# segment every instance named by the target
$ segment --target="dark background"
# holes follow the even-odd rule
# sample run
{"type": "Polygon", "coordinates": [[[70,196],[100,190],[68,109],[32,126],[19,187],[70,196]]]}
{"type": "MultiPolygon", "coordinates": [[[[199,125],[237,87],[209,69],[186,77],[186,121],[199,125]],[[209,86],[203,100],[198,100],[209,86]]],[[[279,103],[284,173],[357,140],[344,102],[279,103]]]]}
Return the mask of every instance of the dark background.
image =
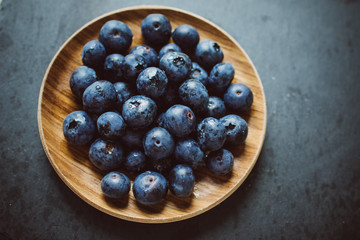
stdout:
{"type": "Polygon", "coordinates": [[[355,0],[287,1],[283,0],[209,1],[180,0],[176,1],[56,1],[2,0],[0,14],[0,231],[0,239],[138,239],[142,238],[161,239],[327,239],[360,239],[360,73],[360,2],[355,0]],[[173,224],[150,225],[127,222],[104,214],[82,201],[59,178],[47,160],[40,141],[37,124],[37,112],[38,96],[43,76],[51,60],[58,49],[70,35],[90,20],[109,11],[138,4],[154,4],[178,7],[198,14],[219,25],[239,42],[255,64],[263,83],[267,100],[268,114],[266,139],[260,158],[247,180],[234,194],[217,207],[195,218],[173,224]]]}

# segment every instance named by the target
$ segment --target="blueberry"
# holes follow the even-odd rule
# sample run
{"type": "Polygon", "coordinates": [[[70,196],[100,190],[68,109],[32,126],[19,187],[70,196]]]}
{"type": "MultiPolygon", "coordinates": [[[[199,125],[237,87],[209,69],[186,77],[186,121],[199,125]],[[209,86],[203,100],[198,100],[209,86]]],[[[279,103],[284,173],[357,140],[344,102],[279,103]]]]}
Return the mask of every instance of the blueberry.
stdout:
{"type": "Polygon", "coordinates": [[[82,60],[83,64],[91,68],[97,69],[102,68],[105,59],[106,53],[106,52],[105,48],[101,42],[94,40],[90,41],[84,45],[82,53],[82,60]]]}
{"type": "Polygon", "coordinates": [[[214,96],[210,96],[209,99],[206,110],[205,111],[205,116],[210,117],[219,118],[223,117],[226,113],[226,108],[224,103],[222,99],[219,98],[214,96]]]}
{"type": "Polygon", "coordinates": [[[226,139],[226,143],[233,144],[238,144],[244,142],[247,136],[248,132],[248,128],[247,124],[245,120],[239,116],[234,114],[230,114],[220,119],[221,123],[225,126],[227,138],[226,139]]]}
{"type": "Polygon", "coordinates": [[[181,48],[176,44],[174,43],[169,43],[167,44],[160,49],[159,54],[159,59],[161,59],[166,53],[171,52],[182,52],[181,48]]]}
{"type": "Polygon", "coordinates": [[[97,120],[97,127],[99,135],[107,139],[114,140],[118,140],[124,134],[126,127],[126,125],[122,117],[119,113],[115,112],[106,112],[99,116],[97,120]]]}
{"type": "Polygon", "coordinates": [[[197,30],[193,27],[189,25],[186,24],[178,26],[173,32],[172,35],[173,41],[183,49],[191,49],[195,48],[199,41],[199,34],[197,30]]]}
{"type": "Polygon", "coordinates": [[[147,66],[145,58],[143,56],[132,54],[128,54],[130,55],[125,56],[124,64],[123,65],[123,69],[124,79],[131,83],[135,83],[136,80],[138,76],[147,66]]]}
{"type": "Polygon", "coordinates": [[[104,74],[107,80],[113,82],[117,82],[121,80],[123,76],[123,70],[124,56],[123,56],[120,54],[111,54],[106,57],[104,65],[104,74]]]}
{"type": "Polygon", "coordinates": [[[151,45],[157,46],[161,46],[168,42],[170,38],[171,34],[171,26],[170,22],[167,17],[166,17],[162,14],[150,14],[142,21],[141,28],[142,35],[146,42],[150,44],[151,45]]]}
{"type": "Polygon", "coordinates": [[[164,70],[170,82],[176,83],[180,83],[186,80],[191,70],[191,61],[189,57],[184,53],[178,52],[171,52],[171,51],[167,53],[160,59],[159,66],[162,70],[164,70]]]}
{"type": "Polygon", "coordinates": [[[165,113],[165,118],[164,120],[166,128],[169,131],[177,137],[184,137],[188,135],[195,129],[196,125],[196,119],[195,115],[192,110],[188,107],[183,105],[177,104],[168,109],[165,113]]]}
{"type": "Polygon", "coordinates": [[[86,66],[81,66],[72,72],[70,79],[70,87],[72,92],[78,99],[82,99],[83,92],[84,92],[86,88],[97,80],[97,76],[95,70],[86,66]]]}
{"type": "Polygon", "coordinates": [[[116,171],[113,171],[104,176],[102,180],[101,181],[101,188],[103,192],[107,197],[114,198],[121,198],[125,197],[129,193],[131,185],[129,178],[124,174],[116,171]]]}
{"type": "Polygon", "coordinates": [[[96,128],[94,123],[90,116],[84,111],[74,111],[66,116],[63,122],[63,133],[65,138],[70,144],[77,145],[85,145],[89,143],[93,138],[96,132],[96,128]]]}
{"type": "Polygon", "coordinates": [[[83,105],[85,110],[91,113],[98,114],[108,111],[113,107],[117,100],[117,96],[116,91],[112,83],[108,81],[102,80],[101,81],[97,81],[92,84],[88,87],[86,89],[83,94],[83,105]]]}
{"type": "Polygon", "coordinates": [[[124,160],[123,167],[124,165],[125,170],[132,172],[139,172],[144,170],[146,166],[146,157],[144,153],[142,151],[138,150],[131,150],[127,155],[124,160]]]}
{"type": "Polygon", "coordinates": [[[151,98],[157,98],[164,94],[168,81],[167,77],[164,71],[156,67],[149,67],[140,73],[136,81],[137,87],[138,92],[151,98]]]}
{"type": "Polygon", "coordinates": [[[186,164],[195,169],[204,164],[204,160],[205,156],[204,152],[201,149],[199,144],[195,140],[188,138],[190,139],[187,139],[181,140],[176,143],[175,153],[175,157],[178,162],[186,164]]]}
{"type": "Polygon", "coordinates": [[[157,54],[155,50],[152,48],[146,45],[136,45],[130,52],[130,54],[140,55],[140,56],[144,57],[147,66],[157,66],[158,64],[159,59],[157,54]]]}
{"type": "Polygon", "coordinates": [[[158,159],[150,159],[149,162],[150,167],[155,171],[160,173],[166,177],[170,171],[173,167],[174,166],[174,162],[172,156],[170,156],[170,157],[158,159]]]}
{"type": "Polygon", "coordinates": [[[245,111],[249,110],[253,102],[253,94],[250,88],[243,84],[238,83],[234,83],[229,86],[224,95],[224,100],[226,107],[237,112],[245,111]]]}
{"type": "Polygon", "coordinates": [[[178,94],[178,87],[173,85],[168,84],[167,87],[167,88],[163,95],[157,99],[158,105],[160,109],[161,107],[163,111],[167,110],[170,107],[181,102],[180,101],[178,94]]]}
{"type": "Polygon", "coordinates": [[[121,112],[122,111],[122,107],[125,101],[127,100],[134,95],[134,93],[133,91],[127,83],[121,82],[117,82],[113,84],[113,85],[116,91],[117,96],[117,100],[115,104],[116,109],[121,112]]]}
{"type": "Polygon", "coordinates": [[[151,125],[155,119],[157,111],[157,107],[155,102],[152,99],[142,95],[136,95],[127,100],[124,104],[122,111],[122,115],[127,125],[135,129],[142,129],[147,127],[151,125]]]}
{"type": "Polygon", "coordinates": [[[234,158],[233,154],[229,151],[225,149],[221,149],[216,151],[211,152],[206,158],[206,165],[209,171],[215,175],[224,175],[228,173],[232,170],[234,162],[234,158]]]}
{"type": "Polygon", "coordinates": [[[173,138],[169,132],[165,129],[160,127],[155,127],[146,133],[143,140],[143,146],[146,157],[147,156],[152,159],[156,160],[168,157],[172,154],[175,148],[175,143],[173,138]]]}
{"type": "Polygon", "coordinates": [[[232,64],[227,62],[223,62],[215,65],[211,71],[209,77],[208,81],[209,87],[217,93],[224,93],[226,89],[227,89],[234,77],[235,72],[234,68],[232,64]]]}
{"type": "Polygon", "coordinates": [[[200,122],[197,127],[198,141],[202,150],[205,151],[213,151],[217,150],[221,148],[225,142],[226,138],[226,131],[224,126],[218,119],[211,117],[207,117],[200,122]]]}
{"type": "Polygon", "coordinates": [[[130,46],[132,42],[133,35],[131,30],[129,26],[123,22],[115,20],[111,20],[107,22],[102,26],[102,27],[99,34],[99,40],[106,48],[109,54],[110,53],[124,53],[130,46]]]}
{"type": "Polygon", "coordinates": [[[122,146],[118,143],[108,141],[98,138],[91,146],[89,152],[89,158],[92,163],[99,169],[104,171],[108,171],[116,169],[120,167],[122,162],[123,162],[123,150],[122,146]]]}
{"type": "Polygon", "coordinates": [[[136,200],[140,203],[144,205],[154,205],[160,203],[165,197],[167,193],[168,189],[168,185],[167,181],[164,176],[159,173],[151,171],[146,171],[135,178],[133,185],[133,193],[136,200]]]}
{"type": "Polygon", "coordinates": [[[205,86],[207,86],[208,82],[208,75],[206,71],[197,63],[196,62],[192,62],[192,65],[191,70],[189,76],[189,78],[193,79],[197,79],[198,80],[205,86]]]}
{"type": "Polygon", "coordinates": [[[186,81],[179,87],[179,88],[178,92],[179,96],[183,103],[193,109],[197,112],[199,112],[203,111],[206,107],[208,103],[209,98],[207,89],[206,88],[199,80],[194,79],[190,79],[186,81]]]}
{"type": "Polygon", "coordinates": [[[157,117],[156,122],[155,122],[157,126],[164,128],[166,128],[165,123],[165,114],[164,112],[162,113],[157,117]]]}
{"type": "Polygon", "coordinates": [[[142,147],[142,140],[145,133],[145,131],[143,130],[136,130],[127,128],[125,131],[125,132],[121,137],[122,142],[128,147],[132,149],[142,147]]]}
{"type": "Polygon", "coordinates": [[[190,167],[184,164],[178,164],[170,171],[168,179],[169,179],[169,188],[170,190],[175,196],[183,198],[190,197],[194,189],[195,183],[195,179],[193,171],[190,167]]]}
{"type": "Polygon", "coordinates": [[[199,42],[196,48],[195,53],[195,57],[197,61],[204,69],[209,70],[216,64],[221,62],[223,59],[223,53],[218,43],[215,42],[210,40],[204,40],[200,42],[199,42]]]}

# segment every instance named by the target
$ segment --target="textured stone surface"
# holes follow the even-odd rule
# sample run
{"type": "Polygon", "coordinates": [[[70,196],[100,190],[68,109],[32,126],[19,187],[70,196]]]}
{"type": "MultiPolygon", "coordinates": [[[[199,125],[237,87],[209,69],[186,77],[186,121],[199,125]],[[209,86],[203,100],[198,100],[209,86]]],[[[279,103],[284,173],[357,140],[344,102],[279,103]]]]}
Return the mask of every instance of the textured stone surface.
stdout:
{"type": "Polygon", "coordinates": [[[239,190],[217,207],[195,218],[177,223],[161,225],[147,225],[128,222],[111,217],[95,209],[81,200],[58,177],[45,156],[39,137],[36,120],[38,95],[43,76],[50,61],[63,42],[80,27],[90,20],[106,12],[131,5],[150,4],[144,1],[107,0],[102,3],[95,1],[52,1],[2,0],[0,14],[0,176],[0,239],[114,239],[145,238],[151,231],[153,239],[191,239],[360,239],[360,110],[358,104],[360,100],[360,1],[352,0],[305,1],[261,0],[227,1],[219,7],[219,1],[182,1],[177,3],[161,0],[153,0],[152,4],[175,6],[196,13],[214,22],[223,28],[238,41],[250,56],[258,70],[264,85],[268,109],[268,126],[266,139],[262,153],[252,173],[239,190]]]}

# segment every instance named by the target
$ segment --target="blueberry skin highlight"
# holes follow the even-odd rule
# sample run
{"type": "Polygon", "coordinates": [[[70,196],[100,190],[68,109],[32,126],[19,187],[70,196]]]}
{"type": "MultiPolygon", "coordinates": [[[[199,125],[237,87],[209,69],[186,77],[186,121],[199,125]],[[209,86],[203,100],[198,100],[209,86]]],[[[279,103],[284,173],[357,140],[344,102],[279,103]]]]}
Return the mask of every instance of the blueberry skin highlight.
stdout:
{"type": "Polygon", "coordinates": [[[218,119],[211,117],[209,117],[204,119],[198,124],[197,129],[198,141],[200,146],[203,151],[215,151],[219,149],[224,145],[226,138],[226,131],[224,126],[218,119]]]}
{"type": "Polygon", "coordinates": [[[178,104],[169,108],[165,113],[164,119],[165,127],[166,129],[177,137],[181,138],[186,136],[190,134],[196,127],[196,117],[193,111],[188,107],[183,105],[178,104]]]}
{"type": "Polygon", "coordinates": [[[244,142],[247,137],[248,133],[248,126],[245,120],[239,116],[234,114],[230,114],[220,119],[221,123],[225,126],[227,138],[226,139],[226,143],[229,144],[238,144],[244,142]]]}
{"type": "Polygon", "coordinates": [[[174,43],[169,43],[167,44],[160,49],[159,54],[159,59],[161,59],[166,53],[171,52],[182,52],[181,48],[176,44],[174,43]]]}
{"type": "Polygon", "coordinates": [[[191,70],[189,76],[190,79],[196,79],[200,81],[204,86],[207,86],[208,84],[208,75],[206,71],[197,63],[196,62],[192,62],[192,65],[191,70]]]}
{"type": "Polygon", "coordinates": [[[180,163],[186,164],[195,169],[204,164],[205,155],[203,151],[201,149],[199,143],[192,139],[186,139],[184,140],[180,140],[176,143],[175,152],[175,156],[176,160],[180,163]]]}
{"type": "Polygon", "coordinates": [[[206,158],[206,165],[209,171],[215,175],[225,175],[231,171],[233,167],[234,162],[234,158],[233,154],[229,151],[225,149],[221,149],[216,151],[211,152],[206,158]]]}
{"type": "Polygon", "coordinates": [[[91,68],[97,69],[102,68],[106,56],[106,52],[105,48],[101,42],[94,40],[92,40],[85,44],[83,48],[82,55],[81,54],[83,64],[91,68]]]}
{"type": "Polygon", "coordinates": [[[121,82],[117,82],[113,84],[113,85],[116,91],[117,96],[117,100],[115,104],[115,108],[120,112],[122,111],[122,107],[125,101],[127,100],[134,95],[134,92],[127,83],[121,82]]]}
{"type": "Polygon", "coordinates": [[[214,65],[221,62],[223,59],[223,53],[218,43],[215,42],[210,40],[204,40],[200,42],[197,44],[195,52],[195,57],[198,63],[206,70],[211,70],[214,65]]]}
{"type": "Polygon", "coordinates": [[[72,92],[78,99],[82,99],[83,91],[84,93],[85,89],[97,80],[97,76],[95,70],[86,66],[81,66],[76,69],[75,69],[71,75],[70,80],[70,87],[72,92]]]}
{"type": "Polygon", "coordinates": [[[124,131],[126,132],[121,136],[121,139],[123,143],[124,144],[131,149],[135,149],[142,148],[142,144],[143,136],[144,136],[146,132],[143,130],[136,130],[128,128],[124,131]]]}
{"type": "Polygon", "coordinates": [[[149,67],[142,71],[139,75],[136,82],[137,86],[137,89],[140,94],[145,95],[151,98],[157,98],[164,94],[168,83],[168,79],[164,71],[156,67],[149,67]]]}
{"type": "Polygon", "coordinates": [[[84,111],[74,111],[66,116],[63,122],[63,133],[65,138],[70,144],[75,145],[79,145],[79,146],[88,144],[93,138],[96,132],[96,128],[94,123],[90,116],[84,111]]]}
{"type": "Polygon", "coordinates": [[[101,188],[103,192],[107,197],[114,198],[121,198],[125,197],[129,193],[131,185],[129,178],[124,174],[116,171],[113,171],[104,176],[102,180],[101,181],[101,188]]]}
{"type": "Polygon", "coordinates": [[[173,32],[172,35],[173,41],[183,49],[191,49],[195,48],[199,41],[199,34],[197,30],[193,27],[189,25],[186,24],[178,26],[173,32]]]}
{"type": "Polygon", "coordinates": [[[107,22],[102,26],[102,27],[99,34],[99,40],[105,47],[109,54],[110,53],[124,53],[130,46],[132,42],[133,35],[131,30],[129,26],[123,22],[115,20],[111,20],[107,22]]]}
{"type": "Polygon", "coordinates": [[[97,126],[98,132],[100,136],[110,140],[118,140],[124,134],[126,127],[126,126],[125,122],[120,114],[115,112],[106,112],[99,116],[97,120],[97,126]]]}
{"type": "Polygon", "coordinates": [[[210,73],[210,75],[208,81],[209,86],[214,92],[221,93],[225,92],[225,91],[228,87],[233,79],[234,78],[235,70],[232,64],[227,62],[222,62],[224,63],[219,63],[214,66],[210,73]]]}
{"type": "Polygon", "coordinates": [[[156,103],[152,99],[142,95],[136,95],[127,100],[123,105],[122,114],[123,117],[128,126],[132,127],[134,129],[142,129],[147,127],[151,125],[156,118],[157,108],[156,103]]]}
{"type": "Polygon", "coordinates": [[[250,88],[243,84],[238,83],[234,83],[229,86],[224,95],[224,101],[227,108],[233,110],[237,112],[248,111],[250,108],[253,102],[253,94],[250,88]]]}
{"type": "Polygon", "coordinates": [[[142,35],[146,42],[154,46],[161,46],[168,42],[170,38],[171,34],[171,26],[170,22],[167,17],[166,17],[162,14],[149,14],[148,16],[144,18],[141,25],[141,29],[142,35]]]}
{"type": "Polygon", "coordinates": [[[135,82],[138,76],[144,69],[148,67],[148,66],[144,57],[139,55],[131,54],[127,54],[129,55],[125,56],[123,67],[123,75],[125,80],[131,84],[135,84],[135,82]]]}
{"type": "Polygon", "coordinates": [[[193,109],[195,110],[193,111],[199,112],[203,111],[206,107],[208,103],[209,97],[208,92],[206,88],[199,80],[194,79],[190,79],[186,81],[179,87],[178,92],[179,96],[183,103],[193,109]]]}
{"type": "Polygon", "coordinates": [[[169,132],[165,129],[160,127],[155,127],[146,133],[143,140],[143,146],[146,157],[147,156],[152,159],[156,160],[169,157],[174,151],[175,147],[175,142],[173,138],[169,132]]]}
{"type": "Polygon", "coordinates": [[[191,61],[189,57],[185,54],[180,52],[168,52],[160,59],[159,66],[160,69],[164,70],[167,76],[169,81],[175,84],[179,84],[187,79],[189,74],[191,70],[191,61]]]}
{"type": "Polygon", "coordinates": [[[100,80],[95,82],[88,87],[86,89],[83,94],[83,106],[85,110],[86,111],[91,113],[98,114],[98,115],[111,109],[112,109],[117,100],[116,90],[111,82],[103,80],[100,80]]]}
{"type": "Polygon", "coordinates": [[[105,171],[109,171],[113,170],[118,169],[123,161],[123,150],[122,146],[118,143],[108,141],[98,138],[91,146],[89,152],[89,158],[93,165],[97,167],[99,169],[105,171]]]}
{"type": "Polygon", "coordinates": [[[208,117],[220,118],[226,115],[226,109],[225,104],[222,99],[219,98],[215,96],[210,96],[209,99],[206,110],[205,111],[205,116],[208,117]]]}
{"type": "Polygon", "coordinates": [[[190,167],[184,164],[178,164],[170,171],[168,179],[169,179],[169,190],[176,196],[181,198],[185,198],[190,197],[193,191],[195,184],[195,179],[193,171],[190,167]]]}
{"type": "Polygon", "coordinates": [[[144,170],[146,166],[146,160],[147,160],[145,155],[142,151],[138,150],[133,150],[129,152],[125,158],[123,164],[124,169],[130,172],[139,172],[144,170]]]}
{"type": "Polygon", "coordinates": [[[159,59],[156,51],[152,48],[146,45],[136,45],[130,52],[130,54],[140,55],[140,56],[144,57],[147,66],[157,66],[159,61],[159,59]]]}
{"type": "Polygon", "coordinates": [[[159,173],[151,171],[147,171],[139,175],[138,175],[134,181],[132,190],[135,198],[138,202],[144,205],[154,205],[160,203],[165,197],[167,193],[168,189],[168,183],[164,176],[159,173]]]}
{"type": "Polygon", "coordinates": [[[106,78],[106,80],[113,82],[117,82],[121,80],[123,76],[123,65],[125,57],[120,54],[111,54],[106,57],[104,65],[104,74],[106,78]]]}

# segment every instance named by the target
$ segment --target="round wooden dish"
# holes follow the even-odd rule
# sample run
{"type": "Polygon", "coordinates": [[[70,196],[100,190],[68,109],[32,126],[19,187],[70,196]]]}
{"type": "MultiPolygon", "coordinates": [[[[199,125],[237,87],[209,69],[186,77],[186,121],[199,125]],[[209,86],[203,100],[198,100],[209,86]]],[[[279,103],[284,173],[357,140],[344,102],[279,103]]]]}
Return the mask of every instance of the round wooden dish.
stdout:
{"type": "Polygon", "coordinates": [[[88,23],[71,36],[58,51],[52,60],[45,74],[40,91],[38,109],[38,123],[41,140],[48,159],[59,176],[71,190],[90,205],[110,215],[130,221],[148,223],[158,223],[173,222],[186,219],[200,214],[216,206],[232,194],[243,182],[249,174],[257,160],[264,141],[266,126],[266,103],[262,83],[254,66],[245,52],[231,36],[213,23],[195,14],[178,9],[158,6],[141,6],[122,9],[106,14],[88,23]],[[205,168],[196,171],[196,189],[191,198],[183,199],[176,198],[169,192],[165,201],[155,206],[145,207],[136,202],[130,191],[129,198],[120,200],[110,200],[104,197],[101,191],[100,182],[105,173],[100,171],[93,166],[88,159],[88,147],[74,147],[67,144],[62,132],[62,122],[66,115],[73,111],[82,109],[81,105],[76,101],[69,87],[69,78],[74,69],[82,65],[81,54],[83,45],[90,40],[97,39],[101,27],[106,21],[114,19],[122,21],[128,24],[132,30],[134,36],[131,48],[144,42],[141,35],[140,26],[143,18],[151,13],[161,13],[167,16],[171,22],[173,29],[182,24],[188,24],[193,26],[200,32],[200,40],[211,39],[219,43],[224,53],[224,61],[232,63],[235,69],[235,75],[234,82],[240,82],[249,86],[254,94],[254,102],[250,111],[242,116],[247,121],[249,129],[248,137],[244,144],[232,149],[235,159],[234,168],[231,175],[223,177],[212,176],[205,168]]]}

